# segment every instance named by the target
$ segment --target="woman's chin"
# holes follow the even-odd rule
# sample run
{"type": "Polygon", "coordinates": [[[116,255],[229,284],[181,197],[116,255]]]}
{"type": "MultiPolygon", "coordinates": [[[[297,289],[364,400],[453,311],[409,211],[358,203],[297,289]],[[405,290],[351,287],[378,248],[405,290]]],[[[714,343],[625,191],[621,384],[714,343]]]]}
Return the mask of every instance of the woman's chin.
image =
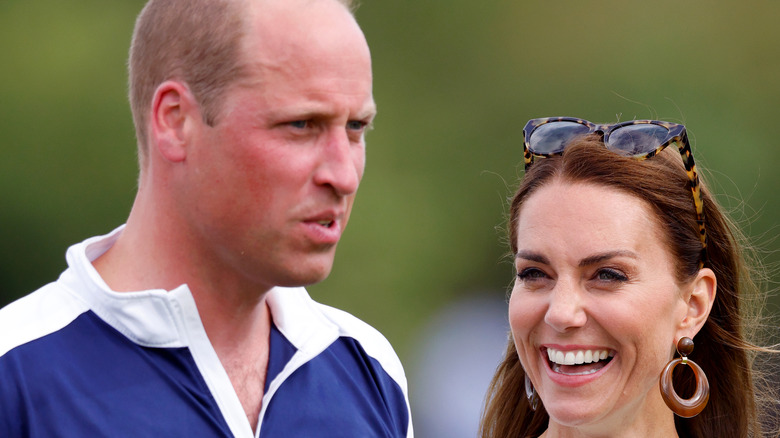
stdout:
{"type": "Polygon", "coordinates": [[[580,400],[570,402],[560,401],[545,407],[550,417],[550,422],[554,423],[567,427],[581,427],[591,425],[595,425],[604,420],[607,415],[603,406],[599,406],[589,405],[580,400]]]}

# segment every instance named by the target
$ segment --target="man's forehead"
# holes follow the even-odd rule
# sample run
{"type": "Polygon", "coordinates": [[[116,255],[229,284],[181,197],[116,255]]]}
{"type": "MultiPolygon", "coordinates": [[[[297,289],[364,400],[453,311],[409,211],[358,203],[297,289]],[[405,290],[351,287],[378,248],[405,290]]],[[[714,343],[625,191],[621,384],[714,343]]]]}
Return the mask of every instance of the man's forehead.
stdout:
{"type": "Polygon", "coordinates": [[[251,22],[265,25],[277,23],[281,24],[280,29],[288,31],[283,34],[290,34],[288,24],[302,23],[312,19],[323,18],[325,22],[330,21],[324,15],[339,15],[357,25],[352,9],[346,6],[347,2],[340,0],[246,0],[246,13],[245,18],[251,22]]]}
{"type": "Polygon", "coordinates": [[[247,62],[260,62],[268,68],[288,64],[293,64],[304,55],[314,55],[330,51],[329,56],[349,57],[354,56],[363,56],[370,60],[370,54],[365,37],[351,13],[337,0],[260,0],[247,14],[247,27],[242,43],[247,62]]]}

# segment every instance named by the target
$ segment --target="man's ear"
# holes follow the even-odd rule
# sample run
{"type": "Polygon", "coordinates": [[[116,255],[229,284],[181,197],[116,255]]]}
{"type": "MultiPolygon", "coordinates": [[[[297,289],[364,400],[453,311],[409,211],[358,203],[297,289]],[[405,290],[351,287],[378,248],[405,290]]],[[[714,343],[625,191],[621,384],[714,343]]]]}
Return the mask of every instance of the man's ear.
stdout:
{"type": "Polygon", "coordinates": [[[717,291],[717,279],[713,271],[708,268],[702,268],[690,285],[685,297],[687,305],[687,312],[685,317],[680,323],[678,327],[678,335],[677,339],[686,336],[693,339],[705,323],[711,311],[717,291]]]}
{"type": "Polygon", "coordinates": [[[183,83],[169,80],[160,84],[155,91],[152,103],[151,126],[152,143],[151,147],[156,149],[163,158],[171,162],[180,162],[186,159],[189,136],[193,121],[200,120],[199,107],[188,87],[183,83]]]}

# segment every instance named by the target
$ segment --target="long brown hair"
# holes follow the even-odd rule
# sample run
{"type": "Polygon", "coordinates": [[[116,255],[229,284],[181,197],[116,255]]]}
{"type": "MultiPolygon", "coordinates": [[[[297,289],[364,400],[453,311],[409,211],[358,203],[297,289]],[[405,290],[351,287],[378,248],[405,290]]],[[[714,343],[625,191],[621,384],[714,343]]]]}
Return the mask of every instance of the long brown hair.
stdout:
{"type": "MultiPolygon", "coordinates": [[[[753,333],[746,333],[760,315],[763,295],[744,259],[745,240],[719,207],[702,181],[702,193],[708,238],[707,258],[704,262],[717,276],[717,291],[714,304],[708,319],[695,339],[696,345],[693,359],[701,366],[709,379],[711,390],[709,403],[702,413],[690,420],[675,416],[676,427],[680,437],[759,437],[762,431],[752,368],[754,352],[769,350],[756,347],[748,341],[753,333]]],[[[641,161],[621,156],[606,149],[598,136],[587,136],[573,141],[562,156],[536,160],[525,176],[511,202],[508,231],[512,253],[516,252],[518,219],[524,201],[538,189],[554,180],[595,184],[617,189],[646,201],[654,212],[665,242],[677,264],[676,276],[681,285],[695,277],[699,269],[701,246],[689,181],[676,148],[668,148],[653,158],[641,161]]],[[[505,356],[497,371],[489,388],[481,425],[481,437],[538,437],[547,427],[549,417],[541,403],[536,411],[532,411],[525,397],[524,384],[525,374],[511,338],[505,356]]],[[[696,387],[690,373],[675,374],[674,388],[683,396],[690,396],[696,387]]]]}

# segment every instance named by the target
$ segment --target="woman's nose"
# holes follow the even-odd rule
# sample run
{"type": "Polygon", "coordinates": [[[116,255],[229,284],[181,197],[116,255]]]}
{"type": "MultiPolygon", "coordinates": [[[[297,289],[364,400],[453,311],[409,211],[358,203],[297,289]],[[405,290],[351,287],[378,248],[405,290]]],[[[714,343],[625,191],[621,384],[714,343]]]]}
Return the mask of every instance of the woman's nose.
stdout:
{"type": "Polygon", "coordinates": [[[584,326],[587,321],[587,315],[584,309],[583,302],[583,294],[578,285],[571,282],[563,282],[559,280],[549,295],[548,307],[544,319],[546,324],[552,327],[559,332],[564,332],[570,329],[584,326]]]}

